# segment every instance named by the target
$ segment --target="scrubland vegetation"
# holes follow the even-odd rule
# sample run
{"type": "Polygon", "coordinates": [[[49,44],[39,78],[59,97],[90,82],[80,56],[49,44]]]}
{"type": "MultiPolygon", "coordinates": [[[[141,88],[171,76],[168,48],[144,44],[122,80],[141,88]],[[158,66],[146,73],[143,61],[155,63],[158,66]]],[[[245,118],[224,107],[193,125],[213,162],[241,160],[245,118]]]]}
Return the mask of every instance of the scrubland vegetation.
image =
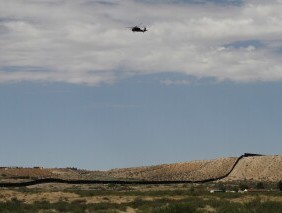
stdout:
{"type": "Polygon", "coordinates": [[[50,212],[75,212],[79,213],[88,212],[126,212],[129,206],[137,212],[167,213],[187,213],[192,212],[199,213],[203,212],[236,213],[258,213],[273,212],[277,213],[282,212],[282,202],[272,201],[262,201],[258,198],[245,203],[232,202],[225,199],[218,199],[216,196],[209,199],[205,199],[202,197],[196,197],[192,198],[188,198],[176,201],[172,199],[156,199],[152,201],[146,201],[141,198],[138,198],[131,202],[119,204],[104,202],[105,203],[87,204],[85,199],[71,202],[64,201],[60,201],[53,203],[46,201],[36,202],[32,204],[27,204],[16,199],[5,203],[1,202],[0,205],[0,212],[50,212]]]}
{"type": "MultiPolygon", "coordinates": [[[[206,212],[233,213],[262,213],[269,212],[278,213],[282,212],[282,194],[276,187],[275,191],[270,191],[250,193],[231,193],[210,193],[208,189],[220,187],[227,189],[241,188],[239,187],[245,184],[241,183],[232,184],[215,183],[215,184],[191,184],[136,186],[126,185],[97,185],[81,186],[77,185],[69,186],[61,186],[59,183],[56,187],[52,186],[29,187],[10,189],[0,189],[0,212],[6,213],[13,212],[78,212],[93,212],[97,213],[114,212],[175,213],[188,212],[202,213],[206,212]]],[[[257,186],[271,187],[274,186],[278,187],[277,183],[270,184],[264,183],[245,183],[248,187],[257,186]]]]}
{"type": "MultiPolygon", "coordinates": [[[[33,168],[0,168],[0,209],[0,213],[18,213],[25,212],[54,213],[59,212],[111,213],[115,212],[120,213],[124,212],[133,213],[204,213],[208,212],[231,213],[282,213],[282,184],[281,180],[282,156],[246,156],[238,158],[223,158],[212,160],[198,161],[133,168],[115,169],[107,171],[94,171],[80,170],[76,168],[55,169],[33,168]],[[69,181],[53,182],[48,182],[17,188],[3,188],[10,187],[9,183],[21,183],[34,180],[46,179],[53,178],[69,181]],[[163,182],[159,185],[154,182],[148,185],[132,180],[163,181],[173,181],[194,180],[194,184],[189,181],[183,183],[163,182]],[[82,184],[81,180],[110,180],[105,184],[89,184],[89,182],[82,184]],[[68,180],[80,180],[72,182],[68,180]],[[127,184],[123,181],[127,179],[127,184]]],[[[24,186],[18,184],[12,186],[24,186]]]]}

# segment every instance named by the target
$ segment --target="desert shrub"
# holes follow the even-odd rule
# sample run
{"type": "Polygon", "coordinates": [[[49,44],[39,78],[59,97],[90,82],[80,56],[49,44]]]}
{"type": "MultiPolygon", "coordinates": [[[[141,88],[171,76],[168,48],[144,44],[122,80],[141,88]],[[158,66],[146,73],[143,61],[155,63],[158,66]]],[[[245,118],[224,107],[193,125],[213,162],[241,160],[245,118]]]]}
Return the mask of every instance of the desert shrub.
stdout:
{"type": "Polygon", "coordinates": [[[231,202],[227,201],[217,203],[217,205],[213,205],[214,203],[211,204],[211,206],[216,207],[218,213],[267,213],[280,213],[282,208],[282,203],[278,202],[266,201],[268,202],[260,202],[262,201],[258,198],[250,202],[244,204],[240,203],[231,202]]]}
{"type": "Polygon", "coordinates": [[[223,199],[227,199],[238,198],[242,196],[244,196],[244,195],[237,193],[213,193],[215,194],[211,194],[211,196],[216,197],[223,199]]]}
{"type": "Polygon", "coordinates": [[[239,185],[239,189],[242,190],[249,189],[249,188],[248,184],[244,183],[240,183],[239,185]]]}
{"type": "Polygon", "coordinates": [[[63,191],[66,192],[70,192],[78,194],[81,197],[100,196],[108,196],[112,195],[127,196],[151,196],[155,197],[168,196],[177,196],[181,195],[186,196],[199,196],[209,192],[203,192],[187,190],[162,190],[142,191],[134,190],[130,188],[120,188],[116,190],[109,189],[111,190],[100,189],[102,190],[70,190],[68,189],[63,191]]]}
{"type": "Polygon", "coordinates": [[[272,213],[270,212],[277,213],[282,212],[282,204],[281,202],[267,201],[268,202],[263,202],[260,207],[259,211],[262,212],[267,212],[272,213]]]}
{"type": "Polygon", "coordinates": [[[242,204],[234,203],[227,203],[229,204],[224,204],[220,206],[217,210],[218,213],[252,213],[250,212],[245,210],[242,206],[242,204]]]}
{"type": "Polygon", "coordinates": [[[139,197],[135,198],[131,203],[130,201],[130,206],[134,208],[137,208],[145,204],[146,203],[148,202],[144,201],[143,201],[141,197],[139,197]]]}
{"type": "Polygon", "coordinates": [[[102,203],[93,204],[89,204],[87,205],[87,209],[91,212],[114,212],[118,210],[121,211],[126,211],[126,207],[128,207],[124,204],[120,204],[104,202],[100,202],[102,203]]]}
{"type": "Polygon", "coordinates": [[[184,203],[180,204],[170,204],[162,207],[156,208],[151,212],[155,213],[194,213],[199,212],[196,208],[188,203],[184,203]]]}
{"type": "Polygon", "coordinates": [[[238,192],[239,188],[239,186],[237,185],[229,185],[225,188],[227,188],[227,190],[238,192]]]}
{"type": "Polygon", "coordinates": [[[258,182],[256,185],[256,188],[259,189],[264,189],[265,188],[263,183],[262,182],[258,182]]]}
{"type": "Polygon", "coordinates": [[[74,202],[70,203],[69,202],[61,201],[55,203],[51,203],[48,201],[37,201],[33,204],[28,206],[35,212],[37,212],[40,210],[49,210],[53,209],[59,212],[69,212],[82,213],[86,211],[87,207],[88,206],[82,203],[78,203],[74,202]]]}
{"type": "Polygon", "coordinates": [[[39,188],[30,188],[23,186],[25,187],[21,187],[14,189],[13,190],[23,193],[35,194],[38,193],[44,192],[44,190],[39,188]]]}
{"type": "Polygon", "coordinates": [[[44,200],[42,201],[35,201],[33,205],[35,209],[50,209],[52,204],[48,201],[44,200]]]}
{"type": "MultiPolygon", "coordinates": [[[[197,207],[201,207],[202,209],[201,205],[204,204],[210,206],[215,209],[216,209],[216,212],[221,213],[254,213],[273,212],[280,213],[279,209],[282,209],[282,204],[278,202],[277,203],[273,202],[261,202],[258,196],[254,201],[252,201],[247,203],[241,203],[233,202],[229,201],[234,197],[229,197],[229,195],[235,195],[237,194],[227,193],[223,193],[219,195],[220,199],[219,199],[215,197],[211,197],[211,199],[207,200],[202,200],[195,203],[197,207]]],[[[242,196],[244,195],[240,195],[238,196],[242,196]]]]}
{"type": "Polygon", "coordinates": [[[280,202],[266,201],[268,202],[260,202],[262,201],[258,198],[254,200],[245,204],[244,205],[244,210],[245,208],[248,212],[259,213],[266,213],[264,212],[273,213],[278,213],[282,211],[282,203],[280,202]]]}
{"type": "Polygon", "coordinates": [[[72,200],[72,204],[81,205],[79,204],[84,204],[88,201],[84,199],[77,199],[73,201],[72,200]]]}
{"type": "Polygon", "coordinates": [[[17,212],[18,213],[29,212],[31,213],[36,212],[34,208],[30,205],[28,204],[24,204],[24,203],[20,201],[15,198],[14,197],[11,201],[7,202],[0,202],[0,212],[3,213],[13,213],[17,212]]]}
{"type": "Polygon", "coordinates": [[[225,193],[226,190],[226,186],[224,184],[220,183],[218,186],[218,189],[224,191],[225,193]]]}
{"type": "Polygon", "coordinates": [[[175,202],[175,201],[165,198],[153,200],[152,201],[144,200],[143,201],[142,197],[137,197],[137,198],[133,200],[133,201],[126,204],[126,205],[131,207],[135,209],[139,209],[142,212],[150,212],[152,209],[166,205],[169,203],[171,203],[175,202]]]}
{"type": "Polygon", "coordinates": [[[143,195],[144,193],[150,196],[179,196],[179,195],[186,196],[199,196],[203,194],[197,191],[185,190],[181,190],[177,189],[179,190],[166,190],[154,191],[142,192],[143,195]]]}
{"type": "Polygon", "coordinates": [[[117,184],[116,184],[111,183],[106,186],[111,189],[115,189],[117,186],[117,184]]]}
{"type": "Polygon", "coordinates": [[[281,192],[282,190],[282,181],[279,181],[277,187],[278,185],[278,188],[281,192]]]}
{"type": "Polygon", "coordinates": [[[124,204],[140,211],[138,212],[145,212],[143,213],[151,212],[155,209],[159,209],[164,206],[166,206],[172,204],[176,204],[180,202],[185,203],[183,202],[188,202],[187,199],[181,200],[176,200],[165,198],[158,199],[152,200],[143,200],[142,197],[137,197],[134,201],[124,204]]]}
{"type": "Polygon", "coordinates": [[[65,192],[69,192],[77,194],[81,197],[89,197],[93,196],[106,195],[112,195],[116,192],[112,191],[106,190],[74,190],[70,189],[72,190],[66,189],[68,190],[62,190],[65,192]]]}
{"type": "Polygon", "coordinates": [[[220,199],[214,198],[212,198],[208,200],[205,202],[205,205],[207,205],[211,206],[215,208],[219,207],[223,201],[220,199]]]}

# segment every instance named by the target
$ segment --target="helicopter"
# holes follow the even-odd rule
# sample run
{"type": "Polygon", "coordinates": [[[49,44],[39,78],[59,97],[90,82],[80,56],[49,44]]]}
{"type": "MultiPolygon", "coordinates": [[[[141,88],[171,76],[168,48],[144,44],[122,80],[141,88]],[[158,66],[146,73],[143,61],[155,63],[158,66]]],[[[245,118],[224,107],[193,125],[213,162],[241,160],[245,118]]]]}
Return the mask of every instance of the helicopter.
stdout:
{"type": "Polygon", "coordinates": [[[137,26],[132,27],[128,27],[130,28],[132,32],[143,32],[143,33],[147,31],[148,31],[146,27],[146,25],[142,30],[142,28],[136,25],[137,26]]]}

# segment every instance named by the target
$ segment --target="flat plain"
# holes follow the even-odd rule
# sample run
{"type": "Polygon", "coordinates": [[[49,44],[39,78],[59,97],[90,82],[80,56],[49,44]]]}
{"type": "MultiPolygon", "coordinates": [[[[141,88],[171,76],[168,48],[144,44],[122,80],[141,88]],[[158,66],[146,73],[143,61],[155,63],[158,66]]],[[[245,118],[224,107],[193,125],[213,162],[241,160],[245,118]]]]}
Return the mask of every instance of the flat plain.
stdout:
{"type": "MultiPolygon", "coordinates": [[[[4,188],[0,189],[0,212],[99,212],[129,212],[127,213],[139,212],[210,212],[282,212],[282,193],[276,190],[249,192],[234,192],[239,185],[234,184],[212,183],[207,184],[184,184],[162,185],[121,185],[117,184],[113,185],[109,184],[101,185],[76,185],[54,184],[43,184],[30,187],[16,188],[4,188]],[[217,189],[225,187],[225,192],[210,193],[210,189],[217,189]]],[[[270,183],[267,188],[272,187],[270,183]]],[[[249,183],[250,188],[252,183],[249,183]]]]}

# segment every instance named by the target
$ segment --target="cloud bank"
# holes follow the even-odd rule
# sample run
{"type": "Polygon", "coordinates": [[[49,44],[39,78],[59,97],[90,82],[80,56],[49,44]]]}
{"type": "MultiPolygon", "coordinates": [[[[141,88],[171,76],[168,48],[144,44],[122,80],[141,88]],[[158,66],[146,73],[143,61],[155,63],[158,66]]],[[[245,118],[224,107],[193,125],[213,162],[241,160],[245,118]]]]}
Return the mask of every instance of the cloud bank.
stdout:
{"type": "MultiPolygon", "coordinates": [[[[28,81],[59,82],[94,85],[111,84],[131,76],[161,73],[178,73],[199,78],[213,78],[219,81],[229,80],[239,82],[266,81],[282,81],[282,12],[282,1],[278,0],[214,1],[163,1],[151,3],[153,1],[127,0],[28,0],[23,1],[13,0],[0,0],[0,83],[28,81]],[[147,25],[150,30],[146,33],[132,33],[127,27],[137,24],[147,25]]],[[[187,82],[179,81],[181,85],[187,82]]],[[[172,84],[168,81],[164,84],[172,84]]]]}

